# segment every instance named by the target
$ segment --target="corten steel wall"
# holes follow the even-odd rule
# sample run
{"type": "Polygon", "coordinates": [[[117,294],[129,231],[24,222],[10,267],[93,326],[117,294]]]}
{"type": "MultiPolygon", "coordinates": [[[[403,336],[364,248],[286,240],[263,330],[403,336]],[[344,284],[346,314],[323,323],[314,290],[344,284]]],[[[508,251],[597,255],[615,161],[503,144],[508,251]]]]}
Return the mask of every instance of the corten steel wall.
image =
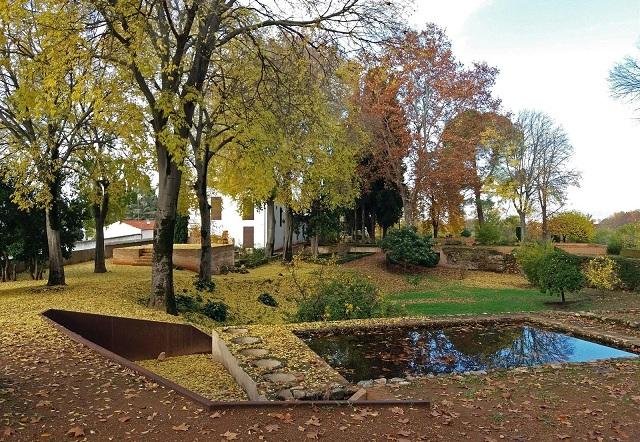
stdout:
{"type": "Polygon", "coordinates": [[[132,361],[157,358],[161,352],[165,352],[167,357],[211,352],[212,340],[209,335],[189,325],[117,317],[77,312],[58,310],[48,310],[42,314],[71,331],[108,350],[132,361]]]}

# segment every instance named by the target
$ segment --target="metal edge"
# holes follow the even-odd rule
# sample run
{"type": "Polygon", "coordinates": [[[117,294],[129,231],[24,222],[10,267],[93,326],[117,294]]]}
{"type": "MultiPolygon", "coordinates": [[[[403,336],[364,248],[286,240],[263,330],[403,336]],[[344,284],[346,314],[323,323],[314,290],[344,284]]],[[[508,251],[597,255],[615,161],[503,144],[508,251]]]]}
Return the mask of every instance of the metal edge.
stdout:
{"type": "Polygon", "coordinates": [[[74,341],[96,352],[107,359],[148,378],[157,383],[173,390],[180,395],[204,407],[209,411],[222,408],[253,408],[276,407],[309,407],[344,406],[372,406],[403,405],[426,407],[430,408],[431,402],[424,400],[363,400],[359,401],[339,400],[293,401],[213,401],[202,396],[131,361],[83,337],[44,315],[46,311],[39,314],[43,319],[74,341]]]}

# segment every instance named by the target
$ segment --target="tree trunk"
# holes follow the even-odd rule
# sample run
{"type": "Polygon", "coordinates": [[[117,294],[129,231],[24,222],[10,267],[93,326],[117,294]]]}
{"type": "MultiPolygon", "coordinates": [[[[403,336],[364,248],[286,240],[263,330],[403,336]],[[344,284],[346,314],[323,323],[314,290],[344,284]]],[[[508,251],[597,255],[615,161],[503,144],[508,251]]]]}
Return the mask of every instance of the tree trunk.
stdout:
{"type": "Polygon", "coordinates": [[[293,259],[293,213],[291,207],[286,207],[285,214],[285,232],[284,239],[283,262],[291,262],[293,259]]]}
{"type": "Polygon", "coordinates": [[[382,229],[382,237],[385,238],[387,234],[388,228],[387,226],[383,226],[382,229]]]}
{"type": "Polygon", "coordinates": [[[403,203],[403,213],[405,224],[408,226],[414,226],[414,208],[410,197],[407,193],[407,191],[403,186],[403,190],[401,190],[401,195],[403,203]]]}
{"type": "Polygon", "coordinates": [[[561,289],[561,301],[564,305],[565,301],[565,293],[563,289],[561,289]]]}
{"type": "Polygon", "coordinates": [[[439,222],[436,220],[432,219],[433,239],[438,238],[439,232],[439,222]]]}
{"type": "Polygon", "coordinates": [[[548,220],[547,206],[545,204],[541,204],[542,229],[542,232],[543,240],[548,241],[550,238],[548,220]]]}
{"type": "Polygon", "coordinates": [[[198,280],[203,283],[210,283],[212,275],[212,256],[211,233],[211,207],[208,200],[206,180],[206,165],[202,164],[197,168],[196,191],[198,201],[200,216],[200,258],[198,280]]]}
{"type": "Polygon", "coordinates": [[[153,248],[154,253],[152,265],[152,280],[149,306],[153,308],[165,308],[168,314],[178,315],[173,284],[173,262],[172,257],[177,205],[181,181],[182,172],[165,147],[157,143],[157,151],[159,178],[158,189],[158,204],[155,221],[153,248]]]}
{"type": "Polygon", "coordinates": [[[275,236],[275,226],[276,222],[275,215],[275,202],[273,196],[267,200],[266,206],[267,226],[267,235],[265,247],[265,253],[268,258],[272,257],[274,252],[275,236]]]}
{"type": "Polygon", "coordinates": [[[523,211],[519,211],[518,213],[520,221],[521,237],[521,243],[527,242],[526,241],[526,215],[523,211]]]}
{"type": "Polygon", "coordinates": [[[479,227],[483,226],[485,222],[484,211],[482,204],[481,193],[479,188],[475,188],[477,189],[474,189],[474,196],[477,215],[478,223],[479,227]]]}
{"type": "Polygon", "coordinates": [[[105,221],[108,213],[109,205],[108,183],[103,182],[98,184],[102,189],[102,200],[100,204],[94,204],[93,208],[96,230],[96,234],[95,238],[96,242],[95,248],[94,273],[106,273],[107,271],[105,261],[104,227],[105,221]]]}
{"type": "Polygon", "coordinates": [[[312,255],[314,259],[318,257],[319,253],[319,236],[315,233],[311,238],[311,247],[312,255]]]}
{"type": "Polygon", "coordinates": [[[46,229],[49,260],[49,272],[47,285],[52,286],[65,285],[65,277],[60,237],[59,224],[57,218],[57,212],[55,199],[51,208],[46,209],[46,229]]]}

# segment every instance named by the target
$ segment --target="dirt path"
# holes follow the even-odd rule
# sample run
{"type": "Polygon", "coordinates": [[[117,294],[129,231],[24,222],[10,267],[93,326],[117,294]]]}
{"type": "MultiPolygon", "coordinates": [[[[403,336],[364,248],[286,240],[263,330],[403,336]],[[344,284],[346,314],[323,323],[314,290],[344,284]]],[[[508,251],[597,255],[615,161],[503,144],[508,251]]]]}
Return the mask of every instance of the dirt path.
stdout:
{"type": "Polygon", "coordinates": [[[612,362],[523,370],[519,369],[482,376],[447,376],[420,380],[408,387],[385,388],[375,393],[378,397],[422,398],[433,401],[432,409],[404,407],[356,408],[311,408],[303,406],[293,408],[227,409],[210,415],[174,393],[121,368],[62,336],[57,334],[55,339],[44,342],[22,342],[19,336],[3,348],[0,357],[0,440],[134,440],[138,441],[209,440],[361,440],[490,441],[609,440],[640,440],[640,362],[612,362]]]}

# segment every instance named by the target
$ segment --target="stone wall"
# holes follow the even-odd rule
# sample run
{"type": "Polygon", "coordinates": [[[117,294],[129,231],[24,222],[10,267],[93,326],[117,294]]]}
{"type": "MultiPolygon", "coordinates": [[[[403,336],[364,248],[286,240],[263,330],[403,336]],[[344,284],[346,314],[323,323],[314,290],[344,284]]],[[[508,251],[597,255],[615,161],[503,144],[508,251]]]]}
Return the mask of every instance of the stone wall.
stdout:
{"type": "Polygon", "coordinates": [[[477,270],[494,272],[499,273],[519,273],[519,269],[513,251],[513,247],[509,248],[501,248],[502,250],[490,247],[470,246],[443,246],[441,250],[441,258],[440,265],[447,267],[453,267],[458,268],[463,267],[469,270],[477,270]]]}
{"type": "MultiPolygon", "coordinates": [[[[152,262],[152,246],[142,246],[140,247],[132,247],[120,248],[115,250],[112,263],[120,265],[150,266],[152,262]]],[[[175,245],[173,255],[173,263],[175,267],[192,271],[197,273],[199,270],[200,256],[200,249],[199,245],[175,245]]],[[[212,272],[219,275],[222,267],[233,267],[235,263],[234,244],[212,244],[212,272]]]]}

